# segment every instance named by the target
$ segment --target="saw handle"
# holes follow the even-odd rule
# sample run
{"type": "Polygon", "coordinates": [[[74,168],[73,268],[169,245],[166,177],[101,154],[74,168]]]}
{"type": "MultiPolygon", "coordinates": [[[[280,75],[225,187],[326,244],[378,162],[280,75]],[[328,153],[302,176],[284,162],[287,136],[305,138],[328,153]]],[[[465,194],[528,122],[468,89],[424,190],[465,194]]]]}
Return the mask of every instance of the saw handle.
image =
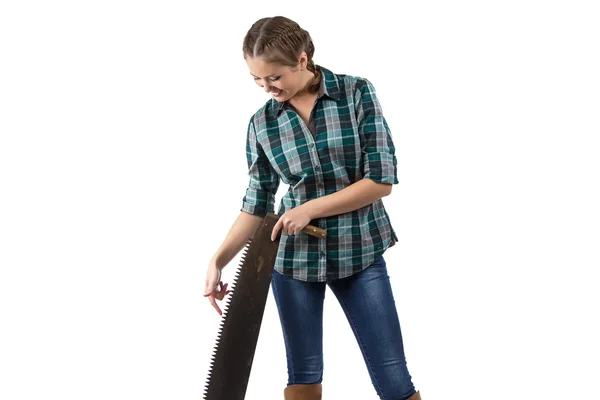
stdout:
{"type": "Polygon", "coordinates": [[[316,237],[323,238],[326,236],[326,229],[324,229],[310,225],[308,225],[300,231],[316,237]]]}
{"type": "MultiPolygon", "coordinates": [[[[300,231],[315,237],[322,238],[326,237],[327,230],[311,225],[307,225],[300,231]]],[[[265,226],[267,226],[266,219],[270,219],[274,226],[280,216],[269,211],[265,217],[265,226]]],[[[280,232],[277,234],[279,235],[282,233],[280,232]]]]}

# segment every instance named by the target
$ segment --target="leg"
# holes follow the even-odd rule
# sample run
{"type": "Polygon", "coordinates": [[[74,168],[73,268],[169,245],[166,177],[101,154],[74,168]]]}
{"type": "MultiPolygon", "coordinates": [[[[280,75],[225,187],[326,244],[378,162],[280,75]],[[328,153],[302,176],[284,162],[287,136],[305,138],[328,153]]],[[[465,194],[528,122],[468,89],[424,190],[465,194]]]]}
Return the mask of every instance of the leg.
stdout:
{"type": "Polygon", "coordinates": [[[305,282],[282,275],[274,270],[271,283],[273,292],[279,315],[285,342],[288,373],[288,386],[302,384],[318,384],[322,383],[323,367],[322,337],[323,307],[326,283],[319,283],[305,282]]]}
{"type": "Polygon", "coordinates": [[[370,266],[363,271],[350,277],[330,282],[329,285],[343,309],[351,326],[362,353],[375,389],[381,399],[386,400],[406,400],[415,395],[414,399],[420,398],[416,392],[407,368],[399,320],[386,267],[386,263],[382,256],[370,266]]]}

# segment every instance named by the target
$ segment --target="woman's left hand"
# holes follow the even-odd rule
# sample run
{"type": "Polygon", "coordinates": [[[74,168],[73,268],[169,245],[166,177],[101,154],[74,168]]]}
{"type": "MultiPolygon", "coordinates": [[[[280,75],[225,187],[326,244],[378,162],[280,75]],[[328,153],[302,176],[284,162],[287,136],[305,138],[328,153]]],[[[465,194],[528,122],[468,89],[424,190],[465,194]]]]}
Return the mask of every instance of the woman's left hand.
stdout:
{"type": "Polygon", "coordinates": [[[311,219],[307,209],[303,204],[286,212],[279,218],[273,229],[271,236],[271,240],[273,241],[277,238],[280,228],[282,233],[293,235],[297,234],[310,223],[311,219]]]}

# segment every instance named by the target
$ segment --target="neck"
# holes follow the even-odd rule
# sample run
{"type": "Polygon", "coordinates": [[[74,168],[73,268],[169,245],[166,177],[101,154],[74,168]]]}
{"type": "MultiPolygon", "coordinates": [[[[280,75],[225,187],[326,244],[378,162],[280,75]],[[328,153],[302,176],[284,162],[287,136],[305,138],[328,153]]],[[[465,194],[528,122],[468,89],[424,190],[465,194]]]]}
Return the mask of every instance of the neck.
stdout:
{"type": "Polygon", "coordinates": [[[303,88],[299,91],[297,92],[296,96],[300,97],[304,97],[308,95],[309,95],[313,94],[309,92],[309,87],[314,83],[316,76],[316,74],[306,69],[305,71],[305,75],[303,88]]]}

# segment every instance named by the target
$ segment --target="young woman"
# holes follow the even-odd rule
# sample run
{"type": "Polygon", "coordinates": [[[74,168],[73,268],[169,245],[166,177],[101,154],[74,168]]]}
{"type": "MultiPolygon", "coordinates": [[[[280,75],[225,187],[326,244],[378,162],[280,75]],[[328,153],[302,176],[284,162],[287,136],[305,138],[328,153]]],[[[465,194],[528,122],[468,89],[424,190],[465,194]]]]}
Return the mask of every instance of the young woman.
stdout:
{"type": "Polygon", "coordinates": [[[229,292],[221,280],[221,270],[243,247],[267,212],[274,212],[274,201],[280,180],[291,186],[283,197],[277,214],[281,217],[272,231],[272,239],[282,234],[272,278],[272,290],[278,310],[286,349],[288,382],[284,390],[284,399],[321,399],[323,372],[322,330],[324,297],[326,286],[334,293],[346,315],[361,350],[374,387],[381,399],[420,400],[407,368],[399,321],[383,253],[397,242],[397,238],[381,199],[391,193],[392,185],[397,183],[397,161],[391,135],[373,86],[367,79],[333,72],[313,62],[314,47],[309,33],[292,20],[280,16],[258,20],[253,24],[243,41],[243,54],[255,83],[273,96],[250,118],[246,144],[250,181],[242,203],[241,213],[209,265],[204,294],[221,314],[216,302],[229,292]],[[299,231],[309,224],[327,229],[327,238],[317,238],[299,231]]]}

